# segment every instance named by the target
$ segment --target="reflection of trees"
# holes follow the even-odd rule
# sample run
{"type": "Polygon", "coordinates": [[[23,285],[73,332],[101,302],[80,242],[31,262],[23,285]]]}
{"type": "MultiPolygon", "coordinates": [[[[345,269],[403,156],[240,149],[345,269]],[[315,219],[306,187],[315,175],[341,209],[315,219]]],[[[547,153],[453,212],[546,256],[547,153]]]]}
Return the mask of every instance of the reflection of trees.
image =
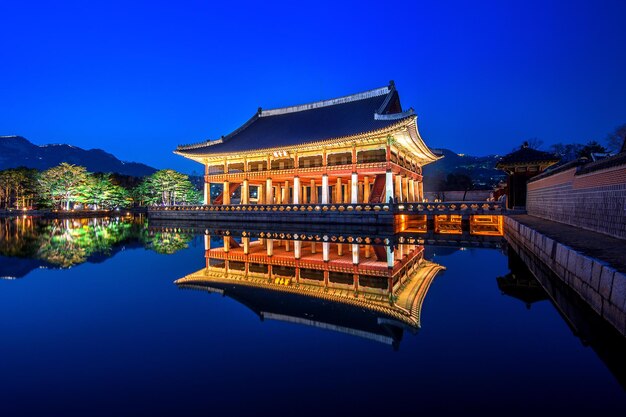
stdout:
{"type": "Polygon", "coordinates": [[[91,255],[111,256],[114,248],[128,242],[140,242],[147,248],[163,254],[171,254],[186,247],[194,235],[186,233],[148,231],[146,220],[141,217],[42,220],[29,217],[0,219],[0,255],[25,258],[38,259],[59,267],[66,268],[87,261],[91,255]]]}
{"type": "Polygon", "coordinates": [[[189,233],[167,232],[147,232],[142,237],[142,241],[145,247],[161,254],[172,254],[180,250],[188,247],[188,243],[193,237],[193,235],[189,233]]]}

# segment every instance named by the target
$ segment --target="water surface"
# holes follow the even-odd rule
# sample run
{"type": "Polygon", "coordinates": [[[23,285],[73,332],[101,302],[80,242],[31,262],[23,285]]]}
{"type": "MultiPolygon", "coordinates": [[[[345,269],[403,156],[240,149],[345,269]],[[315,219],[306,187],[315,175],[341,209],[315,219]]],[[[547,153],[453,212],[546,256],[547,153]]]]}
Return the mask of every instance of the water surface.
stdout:
{"type": "MultiPolygon", "coordinates": [[[[405,330],[395,346],[343,332],[281,320],[261,319],[249,303],[216,293],[179,289],[173,281],[206,267],[204,238],[195,234],[151,229],[142,219],[101,219],[57,224],[21,218],[1,221],[0,241],[0,307],[0,401],[3,415],[109,415],[310,415],[441,414],[478,415],[622,415],[626,397],[619,381],[622,364],[603,360],[592,345],[587,347],[533,279],[510,259],[505,249],[425,247],[425,258],[447,268],[435,276],[422,305],[419,332],[405,330]]],[[[349,325],[372,313],[367,310],[316,301],[300,303],[305,313],[328,307],[337,313],[333,317],[349,325]]],[[[299,300],[250,290],[243,298],[295,311],[299,300]]]]}

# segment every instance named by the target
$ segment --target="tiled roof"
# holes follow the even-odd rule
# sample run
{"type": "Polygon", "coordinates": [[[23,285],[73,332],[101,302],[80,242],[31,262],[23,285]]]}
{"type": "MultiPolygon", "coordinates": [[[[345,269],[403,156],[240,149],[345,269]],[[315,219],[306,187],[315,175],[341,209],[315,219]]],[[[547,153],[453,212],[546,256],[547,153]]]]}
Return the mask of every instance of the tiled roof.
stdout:
{"type": "Polygon", "coordinates": [[[528,163],[551,162],[558,162],[560,158],[556,155],[551,153],[533,149],[524,144],[520,149],[504,156],[500,160],[496,165],[498,168],[509,165],[520,165],[528,163]]]}
{"type": "Polygon", "coordinates": [[[269,110],[259,110],[250,120],[233,132],[219,140],[177,147],[176,152],[184,155],[191,154],[216,154],[296,145],[349,136],[379,130],[395,124],[402,120],[413,116],[413,111],[402,112],[398,93],[392,83],[388,86],[348,96],[302,105],[269,110]]]}

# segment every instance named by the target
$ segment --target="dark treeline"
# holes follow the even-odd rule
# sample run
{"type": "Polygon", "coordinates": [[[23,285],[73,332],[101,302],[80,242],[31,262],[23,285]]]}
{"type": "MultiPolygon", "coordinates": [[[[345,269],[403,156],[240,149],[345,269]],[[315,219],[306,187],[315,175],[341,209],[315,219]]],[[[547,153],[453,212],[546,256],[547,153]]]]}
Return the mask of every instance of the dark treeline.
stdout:
{"type": "Polygon", "coordinates": [[[62,163],[45,171],[26,168],[17,168],[0,171],[0,209],[111,209],[125,207],[156,205],[196,204],[201,201],[201,193],[190,181],[188,176],[172,170],[162,170],[143,178],[107,173],[89,173],[84,167],[62,163]]]}

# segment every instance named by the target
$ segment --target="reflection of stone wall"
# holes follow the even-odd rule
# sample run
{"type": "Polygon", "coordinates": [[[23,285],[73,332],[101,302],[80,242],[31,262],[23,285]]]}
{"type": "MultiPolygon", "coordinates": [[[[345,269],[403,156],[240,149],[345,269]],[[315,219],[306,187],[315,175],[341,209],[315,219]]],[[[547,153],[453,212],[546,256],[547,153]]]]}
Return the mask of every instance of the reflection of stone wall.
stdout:
{"type": "Polygon", "coordinates": [[[571,288],[595,311],[615,327],[621,334],[626,335],[626,274],[620,272],[598,260],[584,255],[518,222],[510,217],[505,217],[505,236],[507,240],[515,249],[519,245],[534,255],[571,288]]]}
{"type": "Polygon", "coordinates": [[[579,167],[575,167],[552,175],[541,177],[528,183],[527,206],[527,212],[531,215],[607,234],[619,238],[626,238],[626,158],[621,162],[616,158],[612,167],[606,161],[600,161],[579,167]]]}

